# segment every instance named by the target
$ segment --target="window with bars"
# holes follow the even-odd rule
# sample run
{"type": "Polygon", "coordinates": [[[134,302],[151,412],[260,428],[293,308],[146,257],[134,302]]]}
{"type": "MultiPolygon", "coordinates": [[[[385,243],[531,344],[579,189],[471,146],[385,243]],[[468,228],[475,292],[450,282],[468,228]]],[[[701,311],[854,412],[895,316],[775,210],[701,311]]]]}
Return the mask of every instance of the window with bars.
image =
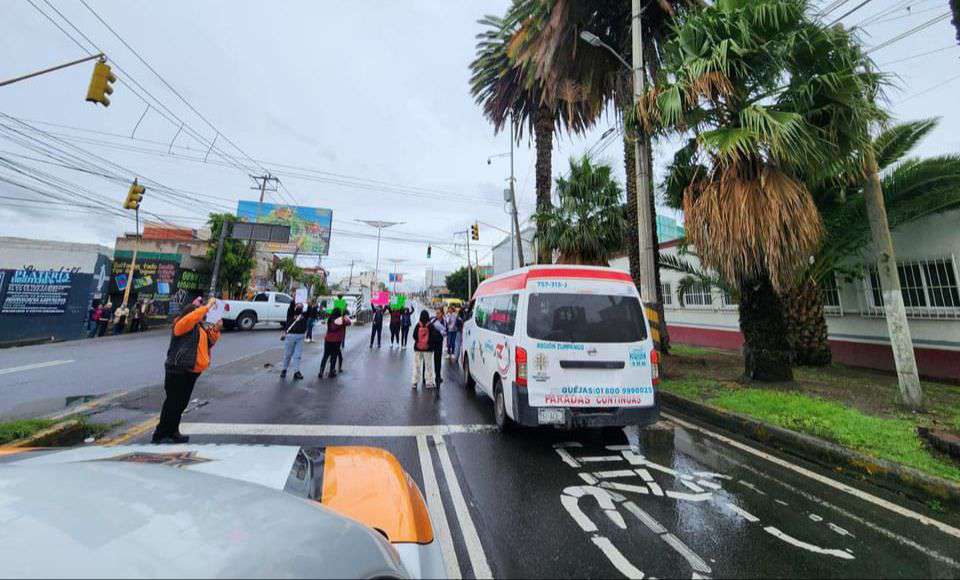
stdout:
{"type": "Polygon", "coordinates": [[[721,298],[723,306],[738,306],[738,300],[733,296],[729,290],[724,289],[722,292],[722,298],[721,298]]]}
{"type": "Polygon", "coordinates": [[[711,306],[713,303],[711,289],[710,285],[698,282],[691,285],[690,289],[686,292],[683,298],[683,304],[686,306],[711,306]]]}
{"type": "Polygon", "coordinates": [[[839,288],[835,274],[831,273],[822,281],[819,287],[823,304],[826,310],[836,312],[842,310],[839,288]]]}
{"type": "MultiPolygon", "coordinates": [[[[919,316],[927,315],[956,317],[960,315],[960,288],[953,258],[938,258],[928,260],[900,263],[897,267],[904,303],[910,315],[919,316]]],[[[879,274],[876,265],[869,268],[869,295],[872,300],[872,308],[881,309],[884,304],[879,274]]]]}
{"type": "Polygon", "coordinates": [[[672,297],[672,285],[669,283],[661,283],[660,287],[663,303],[666,307],[673,304],[672,297]]]}

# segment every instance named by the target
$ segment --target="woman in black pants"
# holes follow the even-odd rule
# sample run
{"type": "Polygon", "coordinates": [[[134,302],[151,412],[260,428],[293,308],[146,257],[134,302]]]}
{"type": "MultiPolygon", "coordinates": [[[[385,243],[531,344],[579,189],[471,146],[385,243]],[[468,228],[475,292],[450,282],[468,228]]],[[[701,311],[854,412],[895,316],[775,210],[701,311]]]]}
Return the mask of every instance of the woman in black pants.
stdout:
{"type": "Polygon", "coordinates": [[[401,317],[401,348],[406,348],[407,343],[412,321],[413,308],[405,308],[402,310],[401,317]]]}
{"type": "Polygon", "coordinates": [[[323,378],[324,371],[328,360],[330,361],[330,368],[329,377],[332,378],[337,375],[337,365],[339,360],[342,356],[341,351],[345,337],[346,327],[353,323],[346,315],[342,315],[340,310],[335,308],[331,314],[327,321],[327,332],[325,340],[324,351],[318,378],[323,378]]]}

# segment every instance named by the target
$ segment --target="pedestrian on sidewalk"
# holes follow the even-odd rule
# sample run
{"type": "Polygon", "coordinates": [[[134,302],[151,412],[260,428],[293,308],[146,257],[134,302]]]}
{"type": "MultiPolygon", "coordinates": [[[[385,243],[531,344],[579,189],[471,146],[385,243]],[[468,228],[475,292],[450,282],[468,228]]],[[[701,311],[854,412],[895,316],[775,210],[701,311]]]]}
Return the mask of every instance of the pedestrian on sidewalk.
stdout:
{"type": "Polygon", "coordinates": [[[303,304],[291,302],[287,310],[285,326],[281,339],[285,342],[283,363],[280,375],[284,379],[292,361],[294,369],[293,380],[303,379],[300,369],[303,345],[307,328],[307,318],[304,312],[303,304]]]}
{"type": "Polygon", "coordinates": [[[103,305],[98,302],[100,301],[94,301],[94,303],[90,317],[91,324],[88,330],[88,337],[91,338],[97,336],[99,327],[99,321],[102,315],[103,309],[103,305]]]}
{"type": "Polygon", "coordinates": [[[447,352],[448,358],[455,358],[457,340],[459,335],[458,320],[456,309],[454,306],[450,306],[447,313],[444,318],[444,321],[447,332],[446,341],[447,352]]]}
{"type": "Polygon", "coordinates": [[[412,323],[412,315],[415,310],[411,307],[404,307],[401,314],[401,348],[405,349],[407,345],[408,337],[412,323]]]}
{"type": "Polygon", "coordinates": [[[190,400],[197,378],[210,366],[210,351],[219,338],[222,321],[211,325],[203,322],[208,310],[216,303],[216,299],[211,297],[204,306],[187,305],[174,321],[165,364],[164,390],[166,394],[159,421],[152,438],[152,443],[187,443],[190,437],[180,434],[180,424],[182,415],[190,400]]]}
{"type": "Polygon", "coordinates": [[[119,335],[123,333],[125,329],[129,313],[129,309],[124,302],[114,311],[113,320],[114,325],[113,330],[113,335],[119,335]]]}
{"type": "Polygon", "coordinates": [[[392,307],[388,307],[388,311],[390,319],[389,323],[390,339],[390,348],[398,348],[401,346],[400,341],[400,334],[402,309],[392,307]]]}
{"type": "Polygon", "coordinates": [[[107,329],[113,315],[113,310],[112,303],[108,301],[101,309],[101,313],[97,321],[97,336],[102,337],[106,335],[107,329]]]}
{"type": "Polygon", "coordinates": [[[370,342],[370,348],[372,349],[374,343],[374,339],[376,339],[377,347],[380,348],[384,314],[384,310],[383,306],[378,305],[371,303],[372,311],[372,322],[370,342]]]}
{"type": "Polygon", "coordinates": [[[443,383],[442,372],[442,360],[444,339],[447,333],[446,326],[444,319],[444,310],[442,306],[436,309],[434,317],[430,321],[431,326],[435,328],[440,334],[440,339],[438,343],[434,345],[433,354],[434,352],[434,364],[437,384],[438,388],[443,383]]]}
{"type": "Polygon", "coordinates": [[[431,359],[437,350],[437,343],[442,344],[442,336],[437,328],[433,323],[427,310],[421,310],[418,324],[414,328],[414,363],[412,383],[412,388],[416,390],[423,380],[427,389],[436,388],[438,385],[431,359]]]}
{"type": "Polygon", "coordinates": [[[130,331],[132,333],[141,331],[143,314],[142,310],[143,306],[143,298],[138,298],[133,308],[132,315],[132,319],[130,331]]]}
{"type": "Polygon", "coordinates": [[[346,327],[352,324],[351,319],[347,316],[338,308],[334,308],[327,321],[327,330],[325,339],[324,352],[319,373],[317,378],[323,378],[324,371],[328,360],[330,361],[330,371],[328,376],[333,379],[337,374],[337,365],[338,361],[341,357],[342,346],[345,339],[346,327]]]}
{"type": "Polygon", "coordinates": [[[153,299],[148,298],[143,302],[142,309],[142,316],[140,324],[141,331],[147,331],[149,328],[149,318],[153,311],[153,299]]]}

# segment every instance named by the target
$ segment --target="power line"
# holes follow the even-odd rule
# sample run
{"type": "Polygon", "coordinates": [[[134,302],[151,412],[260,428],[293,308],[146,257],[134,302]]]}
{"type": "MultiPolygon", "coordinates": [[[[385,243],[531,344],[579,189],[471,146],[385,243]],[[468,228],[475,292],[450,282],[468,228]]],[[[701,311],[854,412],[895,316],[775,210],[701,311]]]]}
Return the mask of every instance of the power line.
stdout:
{"type": "Polygon", "coordinates": [[[906,97],[897,104],[899,104],[928,93],[934,90],[960,79],[960,75],[955,75],[933,86],[913,94],[906,97]]]}
{"type": "Polygon", "coordinates": [[[937,53],[943,52],[952,49],[957,48],[958,45],[952,44],[940,48],[915,54],[895,60],[882,63],[879,63],[879,66],[887,66],[912,60],[937,53]]]}
{"type": "Polygon", "coordinates": [[[881,49],[891,45],[901,40],[932,26],[937,23],[950,17],[950,12],[948,11],[908,30],[886,41],[867,50],[864,54],[868,55],[881,49]]]}
{"type": "Polygon", "coordinates": [[[868,4],[874,0],[865,0],[853,8],[831,22],[830,22],[828,26],[832,26],[844,18],[854,13],[868,4]]]}
{"type": "Polygon", "coordinates": [[[823,17],[828,15],[832,12],[838,9],[851,0],[835,0],[822,9],[818,14],[818,16],[823,17]]]}

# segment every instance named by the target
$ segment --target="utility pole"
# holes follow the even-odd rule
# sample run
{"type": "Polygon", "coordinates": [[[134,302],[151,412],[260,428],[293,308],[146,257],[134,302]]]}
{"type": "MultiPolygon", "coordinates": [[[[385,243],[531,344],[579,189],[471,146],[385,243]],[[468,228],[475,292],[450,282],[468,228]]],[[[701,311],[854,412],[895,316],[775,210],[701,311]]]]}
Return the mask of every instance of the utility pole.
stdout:
{"type": "Polygon", "coordinates": [[[466,241],[467,273],[468,291],[467,298],[468,303],[472,297],[473,290],[472,285],[473,279],[471,273],[470,246],[471,232],[468,231],[466,237],[465,235],[466,241]]]}
{"type": "Polygon", "coordinates": [[[131,288],[134,282],[134,275],[137,257],[140,245],[141,236],[139,229],[139,207],[135,207],[135,224],[136,229],[135,234],[135,245],[128,273],[128,277],[122,300],[122,306],[127,306],[131,288]]]}
{"type": "Polygon", "coordinates": [[[209,293],[210,297],[215,297],[217,290],[220,269],[224,244],[228,228],[230,227],[230,223],[227,219],[223,219],[221,225],[221,231],[219,235],[218,244],[211,281],[209,293]]]}
{"type": "MultiPolygon", "coordinates": [[[[524,260],[522,243],[517,208],[515,190],[514,161],[514,136],[515,127],[513,124],[513,115],[511,112],[510,158],[510,192],[513,223],[515,231],[517,256],[519,263],[519,267],[523,267],[525,263],[524,260]]],[[[639,0],[634,0],[635,4],[639,0]]]]}
{"type": "Polygon", "coordinates": [[[350,272],[348,282],[348,292],[352,286],[352,282],[354,266],[355,261],[351,260],[350,268],[350,272]]]}
{"type": "MultiPolygon", "coordinates": [[[[280,180],[269,173],[261,176],[249,175],[249,177],[259,185],[249,189],[259,190],[259,203],[255,223],[259,223],[262,213],[262,207],[266,191],[274,192],[278,191],[280,180]],[[268,190],[267,183],[274,183],[272,188],[268,190]]],[[[256,253],[256,242],[251,239],[248,243],[248,256],[255,259],[256,253]]],[[[255,260],[251,277],[256,282],[256,262],[255,260]]]]}
{"type": "MultiPolygon", "coordinates": [[[[653,218],[650,214],[651,193],[649,173],[651,156],[647,140],[638,135],[635,145],[635,159],[637,178],[637,223],[639,250],[640,293],[652,322],[655,313],[660,311],[657,301],[656,275],[657,261],[657,249],[652,245],[653,218]]],[[[643,49],[641,20],[642,16],[642,0],[632,0],[632,19],[631,23],[634,101],[634,106],[638,105],[645,90],[645,77],[643,67],[643,49]]],[[[657,335],[653,337],[659,349],[659,314],[655,315],[657,335]]]]}
{"type": "Polygon", "coordinates": [[[868,148],[866,153],[867,179],[864,189],[864,198],[877,258],[877,270],[881,285],[885,315],[899,383],[900,392],[903,403],[913,410],[921,409],[923,404],[923,394],[919,379],[911,335],[902,294],[894,250],[887,217],[878,167],[873,150],[868,148]]]}

